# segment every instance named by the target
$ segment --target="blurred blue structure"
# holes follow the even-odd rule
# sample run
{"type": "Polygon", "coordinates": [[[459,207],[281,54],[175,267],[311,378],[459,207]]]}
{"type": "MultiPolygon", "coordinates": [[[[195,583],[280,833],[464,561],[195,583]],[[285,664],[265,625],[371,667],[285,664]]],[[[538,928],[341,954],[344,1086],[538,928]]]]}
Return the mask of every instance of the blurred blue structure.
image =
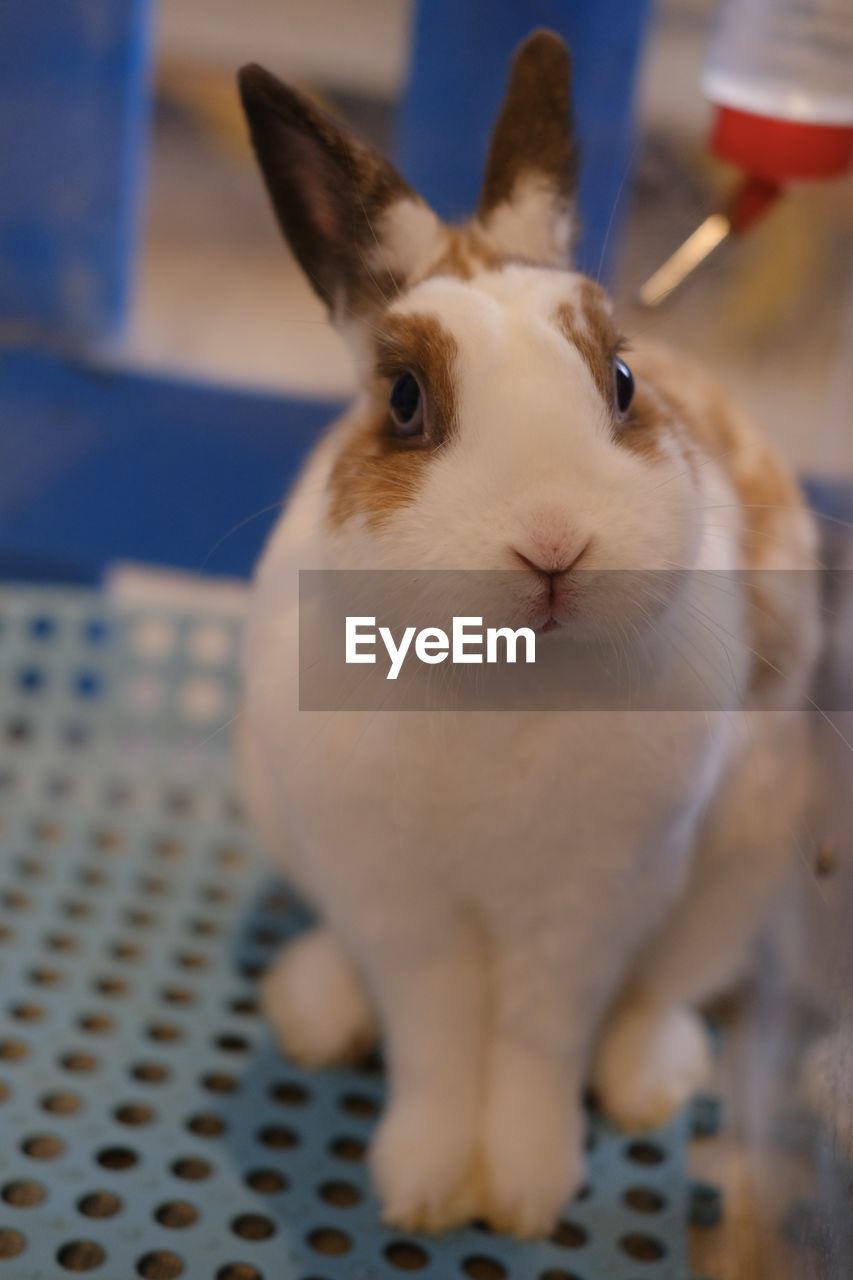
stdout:
{"type": "Polygon", "coordinates": [[[120,326],[127,307],[147,147],[150,97],[148,85],[150,7],[147,0],[2,0],[0,20],[0,319],[20,322],[39,333],[81,341],[113,334],[120,326]]]}
{"type": "Polygon", "coordinates": [[[487,4],[480,0],[422,0],[417,11],[410,85],[400,118],[399,159],[405,176],[445,218],[465,217],[476,207],[489,134],[504,92],[511,52],[532,28],[545,26],[563,35],[572,52],[575,125],[581,148],[579,195],[581,237],[578,249],[578,266],[595,277],[606,280],[611,272],[631,164],[633,96],[640,51],[652,0],[501,0],[487,4]]]}
{"type": "Polygon", "coordinates": [[[91,582],[105,565],[119,557],[220,574],[248,574],[299,463],[336,407],[328,402],[298,400],[148,376],[63,360],[35,349],[4,352],[0,366],[0,577],[48,578],[53,581],[91,582]]]}
{"type": "MultiPolygon", "coordinates": [[[[118,334],[127,309],[143,183],[149,116],[150,0],[4,0],[0,12],[0,323],[31,348],[0,351],[0,574],[92,582],[114,558],[132,558],[218,572],[249,573],[278,501],[332,407],[131,374],[86,356],[87,344],[118,334]],[[241,520],[246,526],[210,555],[213,544],[241,520]],[[74,365],[54,352],[73,350],[74,365]]],[[[580,196],[583,223],[582,264],[595,275],[608,274],[618,221],[618,199],[629,164],[632,90],[648,0],[460,0],[421,0],[416,18],[410,89],[401,116],[402,168],[446,215],[470,211],[475,202],[488,130],[500,99],[512,50],[527,31],[546,24],[566,35],[574,55],[576,113],[584,156],[580,196]]]]}

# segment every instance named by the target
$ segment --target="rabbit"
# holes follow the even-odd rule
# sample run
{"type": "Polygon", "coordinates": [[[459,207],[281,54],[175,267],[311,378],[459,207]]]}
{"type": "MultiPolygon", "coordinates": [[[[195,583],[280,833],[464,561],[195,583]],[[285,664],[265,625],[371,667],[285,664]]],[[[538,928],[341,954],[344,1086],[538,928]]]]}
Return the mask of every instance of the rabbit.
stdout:
{"type": "Polygon", "coordinates": [[[519,1238],[547,1236],[584,1181],[584,1090],[589,1086],[612,1122],[631,1131],[665,1123],[706,1077],[710,1052],[697,1005],[743,972],[767,905],[785,882],[807,782],[806,695],[820,635],[810,574],[768,574],[750,585],[739,570],[812,568],[816,538],[804,501],[781,461],[702,369],[662,347],[625,348],[605,289],[574,269],[576,150],[570,116],[570,55],[558,35],[538,30],[517,49],[489,148],[477,214],[464,225],[445,225],[385,159],[304,96],[253,64],[238,79],[255,152],[282,232],[354,357],[360,388],[353,405],[316,445],[263,552],[252,584],[242,657],[243,699],[237,746],[248,815],[270,857],[314,908],[318,923],[285,947],[263,979],[262,1007],[285,1053],[310,1068],[359,1059],[382,1035],[390,1095],[372,1144],[369,1163],[386,1223],[437,1233],[477,1218],[519,1238]],[[503,570],[508,611],[535,629],[539,645],[580,665],[600,635],[618,637],[627,663],[642,644],[657,655],[664,685],[689,673],[691,657],[718,626],[726,648],[704,710],[442,711],[299,711],[299,569],[503,570]],[[666,576],[673,569],[734,571],[713,618],[695,605],[693,574],[666,576]],[[667,586],[638,600],[617,588],[612,570],[655,572],[667,586]]]}

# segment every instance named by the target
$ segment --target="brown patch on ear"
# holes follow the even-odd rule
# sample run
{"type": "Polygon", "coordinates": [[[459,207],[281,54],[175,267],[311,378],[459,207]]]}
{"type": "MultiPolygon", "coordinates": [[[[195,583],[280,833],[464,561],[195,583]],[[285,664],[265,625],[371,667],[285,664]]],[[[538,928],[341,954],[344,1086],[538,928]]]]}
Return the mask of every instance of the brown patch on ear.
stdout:
{"type": "Polygon", "coordinates": [[[376,343],[376,377],[373,391],[374,407],[365,412],[347,438],[329,477],[329,522],[336,528],[355,516],[361,516],[371,528],[379,527],[394,511],[414,501],[426,468],[438,447],[454,434],[457,422],[456,401],[453,371],[457,353],[456,343],[433,316],[416,314],[388,315],[376,343]],[[394,436],[388,408],[389,387],[395,378],[407,370],[416,376],[425,397],[426,433],[424,439],[399,439],[394,436]]]}
{"type": "Polygon", "coordinates": [[[567,212],[576,183],[577,156],[572,133],[570,90],[571,66],[569,54],[564,42],[554,33],[542,30],[534,33],[520,46],[514,57],[505,98],[494,129],[488,155],[478,214],[485,221],[498,206],[512,201],[521,179],[530,175],[541,177],[553,193],[556,211],[567,212]]]}
{"type": "Polygon", "coordinates": [[[279,225],[314,288],[332,312],[338,305],[357,311],[385,303],[397,293],[401,283],[385,270],[367,268],[366,259],[376,247],[374,227],[383,211],[400,198],[417,198],[393,166],[372,148],[358,141],[317,105],[254,63],[239,71],[240,92],[255,151],[279,225]]]}

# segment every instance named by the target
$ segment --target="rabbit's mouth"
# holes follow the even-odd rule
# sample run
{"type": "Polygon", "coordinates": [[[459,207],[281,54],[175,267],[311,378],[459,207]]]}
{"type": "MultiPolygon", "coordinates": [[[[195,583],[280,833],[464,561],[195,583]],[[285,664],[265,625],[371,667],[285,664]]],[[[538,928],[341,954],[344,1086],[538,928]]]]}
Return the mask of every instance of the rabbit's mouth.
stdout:
{"type": "Polygon", "coordinates": [[[535,603],[532,622],[533,630],[538,634],[546,634],[552,631],[562,629],[578,613],[578,591],[576,582],[561,579],[555,575],[551,579],[542,595],[535,603]]]}

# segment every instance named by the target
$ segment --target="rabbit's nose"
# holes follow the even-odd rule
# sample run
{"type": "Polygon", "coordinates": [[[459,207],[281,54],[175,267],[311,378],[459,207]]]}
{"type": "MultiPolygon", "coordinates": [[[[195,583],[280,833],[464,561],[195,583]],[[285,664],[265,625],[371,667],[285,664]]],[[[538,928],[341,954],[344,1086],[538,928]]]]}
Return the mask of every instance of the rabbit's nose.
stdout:
{"type": "Polygon", "coordinates": [[[510,547],[511,554],[520,561],[527,568],[544,577],[551,578],[567,573],[575,568],[589,550],[589,541],[583,545],[579,551],[568,553],[556,549],[549,555],[543,550],[539,550],[529,555],[515,547],[510,547]]]}

